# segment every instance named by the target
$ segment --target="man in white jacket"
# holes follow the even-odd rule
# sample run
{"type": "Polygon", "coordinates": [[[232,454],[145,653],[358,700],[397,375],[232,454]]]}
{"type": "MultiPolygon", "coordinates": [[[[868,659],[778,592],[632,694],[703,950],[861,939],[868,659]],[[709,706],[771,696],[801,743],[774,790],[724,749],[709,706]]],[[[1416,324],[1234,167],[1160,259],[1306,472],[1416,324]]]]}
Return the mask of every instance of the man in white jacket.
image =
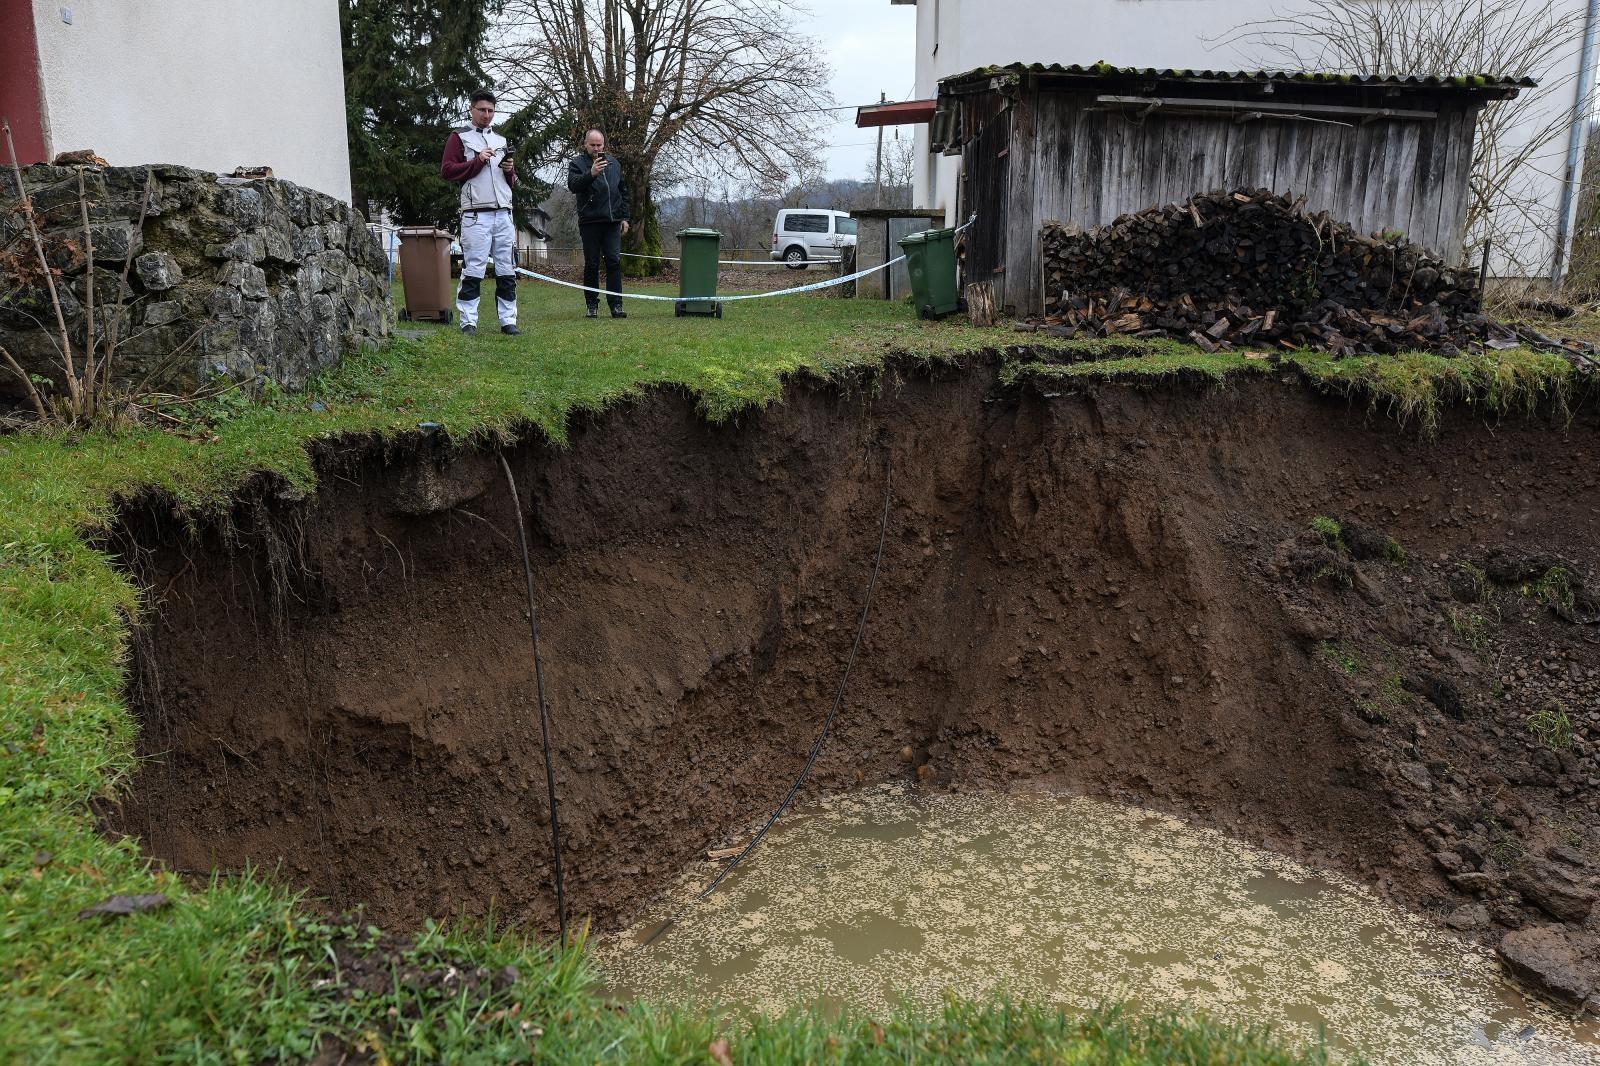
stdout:
{"type": "Polygon", "coordinates": [[[442,178],[460,184],[460,241],[464,260],[456,305],[463,334],[476,334],[480,288],[489,261],[493,261],[496,273],[496,306],[502,334],[518,335],[516,295],[515,229],[512,217],[512,187],[517,179],[506,139],[491,129],[497,98],[485,89],[471,95],[470,124],[448,136],[441,165],[442,178]]]}

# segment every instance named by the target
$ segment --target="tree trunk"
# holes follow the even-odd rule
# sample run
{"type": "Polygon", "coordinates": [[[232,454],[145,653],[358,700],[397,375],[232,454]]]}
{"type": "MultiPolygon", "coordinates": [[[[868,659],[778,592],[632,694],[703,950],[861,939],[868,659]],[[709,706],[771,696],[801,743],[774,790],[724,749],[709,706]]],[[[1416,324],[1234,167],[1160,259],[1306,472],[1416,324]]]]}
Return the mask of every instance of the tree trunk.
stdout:
{"type": "MultiPolygon", "coordinates": [[[[637,256],[662,256],[657,209],[651,184],[647,178],[639,182],[635,189],[630,230],[624,242],[625,250],[637,256]]],[[[658,259],[629,258],[623,260],[623,271],[629,277],[648,277],[663,274],[667,265],[658,259]]]]}

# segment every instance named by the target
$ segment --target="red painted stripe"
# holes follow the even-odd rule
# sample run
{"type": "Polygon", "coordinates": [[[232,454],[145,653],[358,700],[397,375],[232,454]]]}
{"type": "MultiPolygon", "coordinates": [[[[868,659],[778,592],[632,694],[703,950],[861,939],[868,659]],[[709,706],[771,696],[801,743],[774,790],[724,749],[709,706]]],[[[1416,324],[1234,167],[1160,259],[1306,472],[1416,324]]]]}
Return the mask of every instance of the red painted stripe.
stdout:
{"type": "MultiPolygon", "coordinates": [[[[42,112],[42,94],[39,60],[31,0],[0,0],[0,63],[0,113],[10,124],[19,162],[23,165],[45,161],[48,155],[42,112]]],[[[0,145],[0,159],[3,159],[3,145],[0,145]]]]}

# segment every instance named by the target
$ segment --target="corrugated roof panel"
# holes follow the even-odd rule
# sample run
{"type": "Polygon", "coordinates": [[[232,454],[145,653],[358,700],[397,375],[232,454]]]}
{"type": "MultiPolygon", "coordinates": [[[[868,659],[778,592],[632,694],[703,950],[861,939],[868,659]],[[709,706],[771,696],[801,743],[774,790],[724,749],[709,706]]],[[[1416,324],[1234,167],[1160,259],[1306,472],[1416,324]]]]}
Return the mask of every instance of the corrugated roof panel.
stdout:
{"type": "Polygon", "coordinates": [[[1513,78],[1480,74],[1411,76],[1354,74],[1307,71],[1242,71],[1120,67],[1102,62],[1090,65],[1018,64],[984,67],[942,79],[941,85],[960,85],[1008,74],[1075,77],[1084,79],[1141,77],[1169,81],[1212,82],[1250,84],[1350,85],[1428,89],[1458,89],[1514,95],[1520,89],[1536,87],[1537,83],[1529,77],[1513,78]]]}

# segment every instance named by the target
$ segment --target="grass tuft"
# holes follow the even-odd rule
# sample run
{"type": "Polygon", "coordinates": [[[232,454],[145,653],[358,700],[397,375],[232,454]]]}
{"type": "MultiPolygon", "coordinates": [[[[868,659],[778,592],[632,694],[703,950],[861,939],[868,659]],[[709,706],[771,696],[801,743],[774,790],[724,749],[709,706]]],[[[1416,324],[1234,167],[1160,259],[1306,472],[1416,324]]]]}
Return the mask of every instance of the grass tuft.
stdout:
{"type": "Polygon", "coordinates": [[[1343,538],[1343,527],[1337,520],[1323,515],[1313,516],[1309,524],[1311,530],[1321,537],[1325,545],[1331,549],[1342,552],[1346,550],[1343,538]]]}
{"type": "Polygon", "coordinates": [[[1556,702],[1527,716],[1526,725],[1529,731],[1541,745],[1552,751],[1559,752],[1569,750],[1573,743],[1573,723],[1564,705],[1556,702]]]}
{"type": "Polygon", "coordinates": [[[1363,665],[1358,653],[1343,642],[1330,640],[1321,642],[1320,649],[1325,658],[1347,675],[1354,676],[1362,671],[1363,665]]]}
{"type": "Polygon", "coordinates": [[[1353,397],[1367,396],[1372,409],[1384,409],[1403,425],[1417,425],[1426,437],[1436,434],[1444,408],[1460,404],[1494,417],[1549,417],[1563,426],[1570,421],[1577,373],[1571,362],[1561,354],[1519,349],[1473,352],[1454,357],[1414,351],[1395,355],[1348,356],[1338,360],[1311,353],[1296,352],[1290,357],[1311,382],[1330,391],[1353,397]]]}
{"type": "Polygon", "coordinates": [[[1487,647],[1491,620],[1488,612],[1468,609],[1463,607],[1451,606],[1446,608],[1446,614],[1451,630],[1461,642],[1475,652],[1481,652],[1487,647]]]}
{"type": "Polygon", "coordinates": [[[1535,581],[1520,588],[1522,594],[1536,599],[1550,606],[1562,608],[1570,612],[1575,608],[1575,596],[1572,588],[1571,575],[1564,567],[1556,566],[1550,568],[1535,581]]]}

